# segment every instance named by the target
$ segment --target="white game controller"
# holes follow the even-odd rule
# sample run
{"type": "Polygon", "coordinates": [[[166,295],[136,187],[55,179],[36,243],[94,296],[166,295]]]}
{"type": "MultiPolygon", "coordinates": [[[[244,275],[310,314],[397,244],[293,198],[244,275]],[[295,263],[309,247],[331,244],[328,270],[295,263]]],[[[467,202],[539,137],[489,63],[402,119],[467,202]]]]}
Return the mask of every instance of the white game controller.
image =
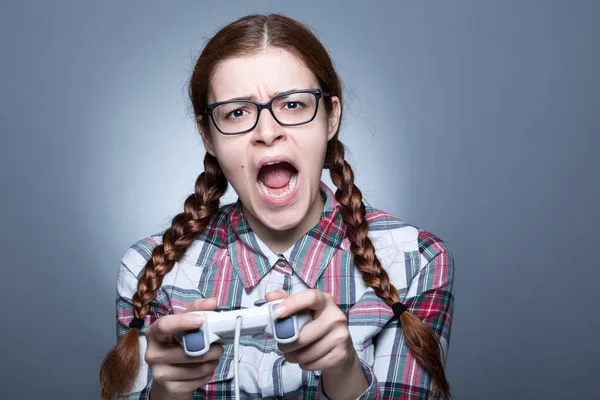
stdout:
{"type": "Polygon", "coordinates": [[[235,333],[236,321],[238,317],[242,317],[240,336],[251,336],[256,339],[274,339],[279,343],[291,343],[297,339],[300,331],[305,324],[313,319],[310,311],[306,310],[282,319],[275,317],[274,310],[276,306],[284,300],[279,300],[268,302],[260,300],[254,304],[258,307],[227,311],[217,311],[224,308],[219,306],[216,311],[201,311],[192,313],[204,315],[204,323],[198,330],[181,332],[175,339],[183,346],[185,354],[192,356],[199,356],[206,353],[212,343],[233,344],[235,333]]]}

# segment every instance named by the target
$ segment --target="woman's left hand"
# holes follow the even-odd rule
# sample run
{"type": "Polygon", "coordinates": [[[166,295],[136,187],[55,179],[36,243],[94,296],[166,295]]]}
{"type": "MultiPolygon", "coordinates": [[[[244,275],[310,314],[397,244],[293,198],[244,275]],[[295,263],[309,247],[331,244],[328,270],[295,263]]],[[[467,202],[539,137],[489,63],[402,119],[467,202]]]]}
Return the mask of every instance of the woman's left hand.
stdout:
{"type": "Polygon", "coordinates": [[[293,343],[278,345],[280,350],[284,355],[287,361],[299,364],[300,368],[307,371],[322,370],[322,373],[344,371],[358,364],[358,356],[353,346],[346,316],[337,305],[330,294],[312,289],[308,289],[291,296],[283,290],[268,293],[265,297],[268,302],[280,299],[285,299],[276,309],[275,313],[279,317],[286,317],[303,310],[312,310],[313,319],[302,328],[299,338],[293,343]]]}

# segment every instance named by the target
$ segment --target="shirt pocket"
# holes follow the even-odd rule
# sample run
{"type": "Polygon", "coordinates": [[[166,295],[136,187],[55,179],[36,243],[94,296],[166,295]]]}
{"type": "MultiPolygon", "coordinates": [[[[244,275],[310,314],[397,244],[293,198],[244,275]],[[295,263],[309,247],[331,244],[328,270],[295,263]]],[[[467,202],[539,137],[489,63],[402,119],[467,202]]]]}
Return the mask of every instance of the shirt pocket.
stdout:
{"type": "Polygon", "coordinates": [[[348,315],[348,324],[354,347],[361,360],[372,367],[374,363],[375,346],[373,341],[376,335],[380,333],[393,316],[393,313],[390,307],[371,290],[363,294],[359,300],[350,308],[348,315]]]}

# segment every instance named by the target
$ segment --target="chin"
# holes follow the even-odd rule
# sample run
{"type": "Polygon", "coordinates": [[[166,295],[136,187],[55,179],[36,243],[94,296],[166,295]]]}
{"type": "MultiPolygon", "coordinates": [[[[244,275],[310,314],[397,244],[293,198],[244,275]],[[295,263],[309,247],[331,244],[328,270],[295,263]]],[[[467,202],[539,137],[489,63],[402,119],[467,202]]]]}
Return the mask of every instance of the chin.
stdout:
{"type": "Polygon", "coordinates": [[[271,230],[284,232],[298,227],[307,216],[308,210],[306,206],[305,207],[295,207],[291,209],[281,210],[279,212],[271,213],[267,213],[261,218],[259,218],[260,222],[267,228],[271,230]],[[302,208],[302,210],[298,209],[302,208]]]}

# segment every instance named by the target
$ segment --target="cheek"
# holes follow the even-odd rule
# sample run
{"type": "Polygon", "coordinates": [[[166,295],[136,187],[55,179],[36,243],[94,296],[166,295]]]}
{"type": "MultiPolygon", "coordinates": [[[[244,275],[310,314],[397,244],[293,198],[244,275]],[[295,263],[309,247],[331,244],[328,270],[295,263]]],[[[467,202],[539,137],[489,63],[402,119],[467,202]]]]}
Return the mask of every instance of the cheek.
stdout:
{"type": "Polygon", "coordinates": [[[302,142],[300,145],[303,150],[304,157],[312,162],[316,162],[322,158],[324,158],[327,145],[327,134],[325,129],[320,125],[319,128],[312,132],[308,133],[302,137],[302,142]]]}
{"type": "Polygon", "coordinates": [[[248,172],[247,163],[238,157],[232,157],[231,154],[236,154],[233,152],[229,152],[228,150],[229,156],[220,155],[218,152],[217,156],[222,170],[228,182],[232,185],[234,190],[238,193],[243,192],[245,186],[251,179],[247,176],[248,172]]]}
{"type": "Polygon", "coordinates": [[[246,162],[241,155],[244,154],[242,147],[236,140],[219,140],[214,143],[214,148],[217,160],[218,160],[221,167],[226,176],[237,173],[246,169],[246,162]]]}
{"type": "Polygon", "coordinates": [[[226,177],[230,181],[234,181],[244,179],[244,175],[247,169],[244,163],[238,159],[232,158],[222,159],[224,158],[218,158],[220,163],[221,168],[226,177]]]}

